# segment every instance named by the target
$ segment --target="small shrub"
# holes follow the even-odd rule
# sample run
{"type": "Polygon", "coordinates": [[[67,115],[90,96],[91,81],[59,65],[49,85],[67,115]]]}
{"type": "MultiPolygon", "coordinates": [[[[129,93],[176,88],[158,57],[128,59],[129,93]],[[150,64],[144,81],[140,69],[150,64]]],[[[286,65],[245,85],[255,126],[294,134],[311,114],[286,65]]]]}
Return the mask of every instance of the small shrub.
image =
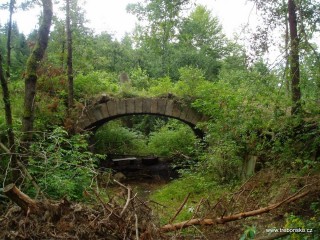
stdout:
{"type": "Polygon", "coordinates": [[[95,167],[98,160],[104,156],[94,154],[88,151],[88,145],[86,136],[82,135],[75,135],[70,137],[67,132],[60,127],[56,127],[51,133],[47,132],[42,136],[38,135],[38,140],[32,144],[30,148],[29,167],[29,171],[36,179],[41,189],[53,199],[61,198],[66,196],[72,199],[81,199],[83,191],[91,186],[96,175],[95,167]]]}
{"type": "Polygon", "coordinates": [[[181,154],[190,155],[194,150],[196,139],[195,135],[189,127],[183,124],[181,124],[175,121],[172,121],[167,124],[155,132],[151,133],[148,146],[155,155],[169,157],[177,154],[181,154]]]}

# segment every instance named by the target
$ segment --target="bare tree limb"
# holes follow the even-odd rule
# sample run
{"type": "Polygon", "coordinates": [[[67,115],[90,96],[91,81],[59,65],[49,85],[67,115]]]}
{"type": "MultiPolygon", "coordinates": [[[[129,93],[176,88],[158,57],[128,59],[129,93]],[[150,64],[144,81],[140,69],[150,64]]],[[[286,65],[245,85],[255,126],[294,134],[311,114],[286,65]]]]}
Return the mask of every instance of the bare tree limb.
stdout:
{"type": "Polygon", "coordinates": [[[118,181],[114,179],[114,183],[115,182],[119,185],[127,190],[127,198],[126,203],[123,208],[120,214],[120,218],[121,217],[129,205],[130,202],[132,198],[131,197],[131,192],[132,192],[131,188],[126,186],[118,181]]]}
{"type": "MultiPolygon", "coordinates": [[[[37,193],[40,193],[43,198],[46,199],[45,195],[44,194],[34,178],[29,172],[25,166],[21,161],[17,160],[16,159],[16,163],[18,167],[22,170],[26,177],[30,180],[32,184],[35,188],[37,191],[37,193]]],[[[0,148],[1,148],[9,155],[14,155],[4,144],[0,142],[0,148]]]]}
{"type": "Polygon", "coordinates": [[[239,213],[234,215],[223,217],[219,217],[215,219],[200,219],[200,218],[188,220],[183,222],[172,224],[167,224],[160,228],[161,231],[164,232],[174,231],[180,229],[189,227],[195,225],[204,225],[225,224],[223,223],[239,220],[241,219],[266,213],[274,209],[279,207],[284,204],[287,204],[296,200],[303,197],[309,193],[311,191],[306,191],[300,194],[298,194],[304,187],[301,189],[295,194],[278,203],[272,204],[266,207],[246,212],[239,213]]]}
{"type": "Polygon", "coordinates": [[[189,194],[187,195],[177,211],[173,217],[169,220],[169,224],[171,224],[176,218],[181,211],[184,206],[188,200],[190,196],[191,193],[187,193],[189,194]]]}
{"type": "Polygon", "coordinates": [[[15,184],[12,183],[8,185],[3,189],[4,194],[11,200],[15,203],[26,213],[32,212],[33,213],[39,212],[39,208],[36,201],[32,199],[28,196],[19,190],[15,185],[15,184]]]}

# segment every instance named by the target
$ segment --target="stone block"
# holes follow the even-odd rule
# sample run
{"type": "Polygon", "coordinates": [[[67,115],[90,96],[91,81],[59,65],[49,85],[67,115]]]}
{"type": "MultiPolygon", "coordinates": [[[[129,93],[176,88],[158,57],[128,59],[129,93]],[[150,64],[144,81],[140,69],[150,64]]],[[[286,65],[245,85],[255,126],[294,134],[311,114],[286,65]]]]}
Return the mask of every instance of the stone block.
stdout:
{"type": "Polygon", "coordinates": [[[91,110],[92,114],[94,117],[96,121],[98,121],[104,118],[103,117],[103,116],[101,108],[102,107],[99,103],[99,105],[95,106],[95,108],[91,110]]]}
{"type": "Polygon", "coordinates": [[[196,125],[197,123],[200,119],[200,117],[198,113],[191,109],[189,109],[187,116],[188,121],[193,124],[196,125]]]}
{"type": "Polygon", "coordinates": [[[172,117],[179,118],[180,118],[181,112],[181,108],[182,108],[180,104],[175,101],[173,101],[172,113],[172,117]]]}
{"type": "Polygon", "coordinates": [[[143,102],[142,98],[136,98],[135,101],[135,108],[134,112],[137,113],[142,113],[142,106],[143,102]]]}
{"type": "Polygon", "coordinates": [[[116,116],[117,114],[117,105],[115,100],[112,100],[107,102],[108,112],[110,117],[112,116],[116,116]]]}
{"type": "Polygon", "coordinates": [[[151,113],[151,99],[147,99],[145,97],[142,101],[142,112],[147,114],[151,113]]]}
{"type": "Polygon", "coordinates": [[[181,108],[181,113],[179,119],[184,120],[182,121],[187,121],[187,116],[189,109],[189,108],[188,108],[185,107],[181,108]]]}
{"type": "Polygon", "coordinates": [[[80,119],[76,124],[76,126],[77,130],[79,127],[79,130],[84,130],[92,123],[88,120],[90,119],[84,118],[82,119],[80,119]]]}
{"type": "Polygon", "coordinates": [[[167,100],[166,108],[165,113],[165,115],[170,116],[172,116],[173,108],[174,103],[173,100],[167,100]]]}
{"type": "Polygon", "coordinates": [[[160,98],[162,99],[158,99],[158,109],[157,113],[161,115],[165,115],[167,100],[168,99],[160,98]]]}
{"type": "Polygon", "coordinates": [[[134,113],[135,109],[135,102],[133,98],[130,98],[125,100],[126,104],[126,113],[129,114],[130,114],[134,113]]]}
{"type": "Polygon", "coordinates": [[[101,111],[103,118],[104,119],[109,117],[109,115],[107,103],[100,104],[101,106],[101,111]]]}
{"type": "Polygon", "coordinates": [[[122,115],[126,113],[126,102],[123,100],[118,100],[116,101],[117,103],[118,114],[121,114],[122,115]]]}
{"type": "Polygon", "coordinates": [[[157,113],[158,107],[158,99],[153,98],[151,99],[150,100],[150,113],[154,113],[153,114],[157,113]]]}

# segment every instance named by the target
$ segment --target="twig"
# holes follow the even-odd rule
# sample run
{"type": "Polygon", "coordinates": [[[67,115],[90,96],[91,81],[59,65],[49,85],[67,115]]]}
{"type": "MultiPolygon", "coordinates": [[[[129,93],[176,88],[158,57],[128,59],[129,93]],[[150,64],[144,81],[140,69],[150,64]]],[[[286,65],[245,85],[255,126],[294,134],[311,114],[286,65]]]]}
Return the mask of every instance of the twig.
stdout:
{"type": "Polygon", "coordinates": [[[115,182],[122,187],[126,189],[127,189],[127,198],[126,203],[122,210],[120,214],[120,218],[121,217],[129,205],[129,204],[131,200],[131,188],[126,186],[125,185],[121,183],[116,180],[113,181],[115,182]]]}
{"type": "Polygon", "coordinates": [[[199,210],[202,203],[204,199],[205,198],[201,198],[198,204],[197,205],[197,206],[192,217],[192,219],[195,217],[199,210]]]}
{"type": "Polygon", "coordinates": [[[191,193],[187,193],[189,194],[187,195],[182,203],[173,217],[169,220],[169,224],[171,224],[176,218],[181,211],[184,206],[189,198],[189,197],[191,193]]]}
{"type": "Polygon", "coordinates": [[[134,214],[135,218],[135,224],[136,236],[136,240],[139,240],[139,235],[138,222],[138,218],[137,214],[134,214]]]}
{"type": "Polygon", "coordinates": [[[140,203],[141,204],[137,204],[137,207],[142,205],[146,207],[148,210],[153,210],[146,204],[148,201],[145,202],[140,199],[140,198],[135,196],[135,197],[140,203]]]}
{"type": "Polygon", "coordinates": [[[202,231],[201,231],[194,225],[192,226],[201,234],[204,239],[208,240],[208,238],[204,235],[202,231]]]}
{"type": "Polygon", "coordinates": [[[110,214],[109,216],[113,215],[117,217],[119,220],[120,216],[118,216],[118,215],[114,213],[113,209],[110,209],[101,198],[98,193],[94,190],[93,191],[94,193],[99,202],[101,203],[105,210],[107,210],[110,214]]]}
{"type": "Polygon", "coordinates": [[[164,205],[157,202],[153,200],[150,200],[146,202],[154,203],[162,207],[166,208],[168,207],[164,205]]]}
{"type": "MultiPolygon", "coordinates": [[[[40,193],[42,197],[46,200],[47,200],[46,196],[44,194],[34,178],[29,172],[22,162],[17,159],[17,163],[18,167],[20,167],[23,172],[24,172],[25,176],[30,179],[33,186],[34,186],[38,193],[40,193]]],[[[4,144],[0,142],[0,146],[8,155],[12,155],[13,154],[4,144]]]]}

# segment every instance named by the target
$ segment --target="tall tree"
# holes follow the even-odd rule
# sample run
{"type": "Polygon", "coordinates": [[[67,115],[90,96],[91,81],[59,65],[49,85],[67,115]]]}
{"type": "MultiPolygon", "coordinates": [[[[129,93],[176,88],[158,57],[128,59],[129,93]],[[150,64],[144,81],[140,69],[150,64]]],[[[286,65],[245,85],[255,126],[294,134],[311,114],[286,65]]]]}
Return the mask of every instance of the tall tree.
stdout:
{"type": "MultiPolygon", "coordinates": [[[[3,66],[2,61],[2,56],[0,51],[0,79],[3,95],[3,99],[5,111],[5,115],[7,128],[8,140],[9,149],[11,153],[15,153],[16,151],[15,141],[15,137],[13,129],[13,122],[11,106],[10,97],[10,92],[8,86],[8,85],[2,66],[3,66]]],[[[11,154],[11,164],[13,171],[13,180],[16,181],[19,177],[19,171],[17,167],[17,159],[15,154],[11,154]]]]}
{"type": "Polygon", "coordinates": [[[300,113],[302,109],[302,97],[300,69],[300,60],[306,57],[300,57],[304,54],[306,55],[310,54],[310,46],[309,40],[313,38],[315,32],[316,32],[319,15],[320,4],[315,1],[309,0],[298,1],[294,0],[271,1],[255,0],[250,0],[256,3],[257,7],[261,12],[265,28],[260,27],[257,36],[261,36],[255,38],[256,42],[264,42],[262,49],[268,50],[268,36],[273,36],[270,33],[276,29],[284,32],[285,37],[283,46],[286,59],[286,64],[284,70],[284,75],[287,89],[290,89],[291,97],[291,113],[296,114],[300,113]]]}
{"type": "Polygon", "coordinates": [[[144,20],[148,24],[145,26],[140,26],[143,30],[139,32],[140,34],[140,39],[142,39],[146,45],[146,48],[150,50],[157,55],[160,56],[161,66],[161,75],[168,75],[171,63],[171,44],[176,37],[177,27],[181,21],[182,17],[182,11],[187,7],[191,0],[148,0],[143,4],[139,3],[135,4],[128,4],[127,11],[137,16],[139,20],[144,20]]]}
{"type": "Polygon", "coordinates": [[[207,79],[214,79],[217,75],[219,71],[221,63],[220,62],[223,56],[226,56],[226,48],[227,40],[225,36],[222,32],[222,27],[217,18],[213,17],[210,11],[203,6],[198,5],[187,18],[183,20],[179,29],[178,39],[179,39],[176,50],[178,50],[176,59],[178,67],[193,66],[202,69],[205,73],[207,79]]]}
{"type": "Polygon", "coordinates": [[[290,73],[291,77],[292,99],[292,109],[291,113],[294,114],[301,112],[301,99],[300,78],[300,74],[299,51],[299,42],[297,22],[297,7],[294,0],[288,0],[288,15],[290,34],[290,73]]]}
{"type": "Polygon", "coordinates": [[[16,0],[10,0],[9,9],[9,18],[8,25],[7,42],[7,65],[6,74],[8,79],[10,79],[10,75],[11,57],[11,48],[12,24],[12,17],[14,9],[15,1],[16,0]]]}
{"type": "Polygon", "coordinates": [[[67,66],[68,86],[68,111],[70,114],[70,109],[73,107],[74,97],[73,74],[73,60],[72,53],[73,55],[72,46],[72,33],[70,15],[70,0],[66,0],[66,23],[67,43],[67,66]]]}
{"type": "Polygon", "coordinates": [[[24,109],[22,124],[23,130],[25,134],[25,139],[30,140],[32,136],[34,121],[35,99],[36,94],[37,74],[37,70],[44,55],[48,44],[49,34],[52,20],[53,12],[52,0],[42,0],[43,10],[42,16],[42,20],[39,28],[37,41],[31,54],[27,61],[25,77],[25,86],[24,109]]]}

